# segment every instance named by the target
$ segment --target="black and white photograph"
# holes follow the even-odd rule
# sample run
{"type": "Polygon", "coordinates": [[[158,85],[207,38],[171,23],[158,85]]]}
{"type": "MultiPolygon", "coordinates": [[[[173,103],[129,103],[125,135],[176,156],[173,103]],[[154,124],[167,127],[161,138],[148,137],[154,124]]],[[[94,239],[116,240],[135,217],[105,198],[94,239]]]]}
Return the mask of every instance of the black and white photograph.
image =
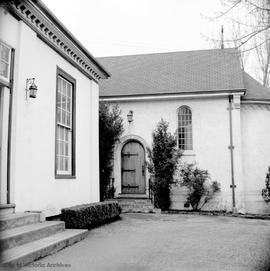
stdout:
{"type": "Polygon", "coordinates": [[[270,0],[29,0],[0,0],[0,270],[37,271],[229,271],[270,271],[270,0]]]}

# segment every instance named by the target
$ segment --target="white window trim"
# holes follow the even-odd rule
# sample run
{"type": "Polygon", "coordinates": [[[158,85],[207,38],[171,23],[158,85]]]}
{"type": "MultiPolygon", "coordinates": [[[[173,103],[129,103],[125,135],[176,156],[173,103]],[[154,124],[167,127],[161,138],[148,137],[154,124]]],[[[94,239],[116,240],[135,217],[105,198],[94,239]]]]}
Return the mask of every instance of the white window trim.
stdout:
{"type": "MultiPolygon", "coordinates": [[[[11,55],[12,47],[8,45],[1,40],[0,41],[0,47],[4,46],[8,48],[9,50],[8,64],[8,69],[7,73],[8,71],[7,77],[4,76],[0,74],[0,79],[7,83],[9,83],[10,79],[10,75],[11,59],[11,55]]],[[[1,56],[1,48],[0,51],[0,61],[2,61],[1,56]]],[[[4,61],[6,62],[5,59],[4,61]]]]}
{"type": "Polygon", "coordinates": [[[181,155],[188,156],[195,156],[194,149],[194,144],[193,127],[193,115],[192,111],[190,107],[186,105],[181,105],[183,106],[178,107],[177,112],[177,148],[181,150],[184,153],[181,155]],[[191,114],[191,147],[193,148],[189,149],[180,149],[179,144],[179,112],[181,108],[185,108],[184,107],[188,108],[190,110],[191,114]]]}
{"type": "MultiPolygon", "coordinates": [[[[56,82],[57,80],[56,89],[56,121],[55,125],[56,129],[55,150],[55,178],[76,178],[75,175],[75,126],[73,122],[75,115],[75,96],[76,80],[67,74],[59,68],[57,70],[56,82]],[[62,81],[60,82],[66,81],[70,86],[71,93],[70,94],[70,111],[66,109],[67,103],[64,110],[62,106],[61,102],[59,108],[58,104],[59,104],[58,100],[59,81],[59,77],[62,81]],[[70,113],[70,124],[62,123],[62,118],[59,123],[57,117],[58,108],[65,111],[70,113]],[[68,158],[68,169],[66,170],[58,169],[59,166],[58,162],[61,158],[60,157],[68,158]],[[61,141],[64,141],[66,144],[68,141],[68,154],[65,153],[61,154],[59,149],[61,148],[59,146],[61,141]],[[63,128],[64,134],[63,139],[58,133],[58,129],[59,127],[63,128]],[[66,133],[68,133],[68,140],[66,141],[66,133]]],[[[65,164],[65,158],[63,162],[65,164]]],[[[62,147],[65,149],[65,146],[62,147]]]]}

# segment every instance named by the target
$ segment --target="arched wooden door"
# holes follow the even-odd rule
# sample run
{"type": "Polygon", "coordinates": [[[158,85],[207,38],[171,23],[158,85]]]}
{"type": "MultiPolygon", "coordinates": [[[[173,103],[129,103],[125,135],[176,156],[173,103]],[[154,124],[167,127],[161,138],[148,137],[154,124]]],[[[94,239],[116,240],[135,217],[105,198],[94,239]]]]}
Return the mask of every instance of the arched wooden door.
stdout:
{"type": "Polygon", "coordinates": [[[142,145],[136,141],[130,141],[123,146],[121,154],[122,184],[122,194],[144,194],[146,189],[145,180],[145,153],[144,149],[142,145]]]}

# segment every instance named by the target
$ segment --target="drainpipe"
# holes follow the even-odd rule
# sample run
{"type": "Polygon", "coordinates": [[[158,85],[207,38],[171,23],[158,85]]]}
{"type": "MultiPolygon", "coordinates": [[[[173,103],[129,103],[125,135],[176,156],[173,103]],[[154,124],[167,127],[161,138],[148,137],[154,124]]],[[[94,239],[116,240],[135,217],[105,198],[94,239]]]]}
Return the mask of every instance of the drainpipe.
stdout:
{"type": "Polygon", "coordinates": [[[12,114],[13,96],[14,76],[14,63],[15,51],[12,47],[11,53],[11,57],[10,76],[10,91],[9,108],[8,125],[8,129],[7,156],[7,203],[9,204],[11,203],[10,194],[10,187],[11,187],[10,183],[11,163],[11,145],[12,125],[12,114]]]}
{"type": "Polygon", "coordinates": [[[233,151],[234,151],[233,138],[233,134],[232,115],[232,109],[233,111],[232,104],[232,100],[233,96],[231,95],[229,95],[229,109],[228,107],[229,113],[229,120],[230,138],[230,145],[229,145],[231,161],[231,183],[230,187],[232,188],[232,212],[235,213],[236,213],[235,194],[235,188],[236,188],[234,176],[234,155],[233,151]]]}

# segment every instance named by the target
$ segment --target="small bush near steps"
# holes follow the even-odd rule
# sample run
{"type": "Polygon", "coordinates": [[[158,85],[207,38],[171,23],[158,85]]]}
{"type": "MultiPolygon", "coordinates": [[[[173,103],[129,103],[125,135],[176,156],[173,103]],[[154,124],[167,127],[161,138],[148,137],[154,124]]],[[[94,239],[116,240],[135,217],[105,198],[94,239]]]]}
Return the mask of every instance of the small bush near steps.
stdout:
{"type": "Polygon", "coordinates": [[[264,200],[266,203],[270,203],[270,167],[269,165],[268,172],[266,174],[265,184],[265,188],[262,191],[262,196],[264,200]]]}
{"type": "Polygon", "coordinates": [[[220,184],[216,181],[210,181],[210,176],[208,171],[200,169],[194,164],[184,164],[180,169],[180,179],[178,182],[182,186],[187,187],[188,191],[187,199],[187,203],[191,205],[194,211],[200,211],[204,205],[213,199],[215,194],[220,191],[220,184]]]}
{"type": "Polygon", "coordinates": [[[89,229],[93,227],[119,218],[121,212],[121,208],[117,202],[111,201],[105,201],[107,202],[102,202],[80,205],[74,206],[69,208],[65,208],[61,210],[61,220],[65,222],[67,228],[85,229],[89,229]]]}

